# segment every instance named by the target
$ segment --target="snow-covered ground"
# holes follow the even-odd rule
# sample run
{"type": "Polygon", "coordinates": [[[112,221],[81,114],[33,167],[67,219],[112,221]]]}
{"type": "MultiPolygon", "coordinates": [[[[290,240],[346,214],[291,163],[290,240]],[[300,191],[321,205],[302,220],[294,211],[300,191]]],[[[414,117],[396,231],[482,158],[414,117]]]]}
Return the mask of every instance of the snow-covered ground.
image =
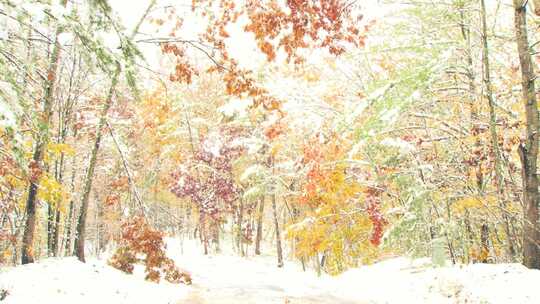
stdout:
{"type": "Polygon", "coordinates": [[[166,283],[157,284],[145,281],[143,275],[127,275],[107,265],[106,261],[91,259],[85,264],[80,262],[75,258],[49,258],[38,263],[25,265],[0,271],[0,289],[7,289],[9,293],[1,303],[12,304],[104,304],[112,303],[121,304],[176,303],[187,296],[187,291],[184,287],[166,283]]]}
{"type": "MultiPolygon", "coordinates": [[[[292,262],[286,263],[283,269],[276,268],[276,258],[272,256],[241,258],[230,253],[217,256],[199,256],[200,250],[189,243],[184,245],[184,254],[175,254],[175,260],[193,275],[194,285],[187,296],[194,301],[185,303],[339,303],[347,304],[376,303],[425,303],[442,304],[471,303],[486,304],[490,303],[511,304],[540,304],[540,296],[535,287],[540,281],[540,271],[530,270],[519,264],[478,264],[462,266],[434,268],[428,259],[395,258],[372,265],[350,270],[337,277],[324,276],[318,277],[313,271],[303,272],[298,264],[292,262]]],[[[169,240],[170,252],[181,253],[178,242],[169,240]]]]}
{"type": "Polygon", "coordinates": [[[350,270],[337,277],[319,276],[310,271],[304,273],[296,263],[288,262],[283,269],[276,268],[275,257],[269,256],[242,258],[229,253],[211,256],[202,256],[200,248],[192,242],[185,242],[181,245],[177,240],[168,240],[168,254],[177,261],[178,265],[192,273],[194,282],[191,286],[144,282],[142,274],[126,275],[110,267],[102,260],[92,260],[85,265],[72,258],[48,259],[36,264],[1,270],[0,275],[0,289],[9,289],[9,294],[2,303],[16,304],[39,303],[116,303],[188,304],[267,303],[288,304],[313,303],[438,303],[486,303],[517,304],[540,303],[540,295],[536,288],[540,279],[540,271],[529,270],[518,264],[485,265],[479,264],[464,266],[433,268],[427,259],[412,260],[405,258],[396,258],[372,265],[350,270]]]}

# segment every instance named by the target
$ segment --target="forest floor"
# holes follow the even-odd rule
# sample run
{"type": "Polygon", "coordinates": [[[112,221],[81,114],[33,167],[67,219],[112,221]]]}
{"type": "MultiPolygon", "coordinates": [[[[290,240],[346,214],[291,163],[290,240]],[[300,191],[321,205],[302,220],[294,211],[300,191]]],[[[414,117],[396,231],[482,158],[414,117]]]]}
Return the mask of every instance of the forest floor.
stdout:
{"type": "Polygon", "coordinates": [[[164,282],[157,284],[144,281],[142,271],[138,271],[133,275],[126,275],[106,265],[106,260],[91,259],[86,265],[73,258],[50,258],[34,264],[0,270],[0,289],[7,289],[9,293],[1,304],[70,303],[182,304],[221,304],[274,303],[278,304],[383,303],[491,303],[518,304],[539,303],[537,285],[540,280],[540,271],[529,270],[518,264],[505,264],[491,265],[481,264],[435,268],[431,266],[428,259],[395,258],[373,265],[350,270],[337,277],[323,276],[319,277],[312,271],[303,272],[300,266],[292,262],[286,262],[284,268],[277,269],[274,256],[265,256],[242,258],[226,252],[218,255],[202,256],[200,247],[190,242],[184,242],[183,246],[177,240],[168,240],[169,255],[175,259],[180,267],[192,273],[193,286],[175,285],[164,282]]]}

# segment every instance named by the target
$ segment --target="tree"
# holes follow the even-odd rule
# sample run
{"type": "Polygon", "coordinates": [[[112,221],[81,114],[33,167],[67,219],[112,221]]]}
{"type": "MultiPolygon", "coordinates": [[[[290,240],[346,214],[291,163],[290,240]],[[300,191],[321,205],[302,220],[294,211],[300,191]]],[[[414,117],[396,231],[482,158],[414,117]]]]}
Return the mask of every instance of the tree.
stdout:
{"type": "Polygon", "coordinates": [[[527,1],[513,0],[514,14],[514,27],[521,71],[522,101],[526,115],[526,121],[525,140],[519,145],[519,152],[522,168],[523,198],[523,264],[530,268],[540,269],[540,251],[539,247],[540,241],[538,204],[539,200],[537,168],[537,163],[539,139],[539,114],[535,88],[535,76],[530,51],[526,18],[527,6],[527,1]]]}

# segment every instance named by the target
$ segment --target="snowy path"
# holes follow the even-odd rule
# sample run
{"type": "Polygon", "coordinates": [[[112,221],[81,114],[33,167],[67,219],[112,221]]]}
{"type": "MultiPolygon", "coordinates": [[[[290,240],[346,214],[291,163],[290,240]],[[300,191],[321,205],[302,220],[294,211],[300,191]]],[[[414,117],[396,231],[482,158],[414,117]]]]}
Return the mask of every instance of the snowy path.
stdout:
{"type": "Polygon", "coordinates": [[[273,275],[267,271],[257,270],[257,266],[247,261],[241,269],[232,269],[241,264],[231,264],[227,266],[217,263],[209,263],[202,267],[212,266],[213,271],[206,273],[197,274],[193,276],[195,282],[190,289],[187,300],[178,303],[198,303],[202,304],[225,303],[256,303],[267,304],[274,303],[307,304],[360,303],[355,301],[350,301],[336,296],[324,288],[321,284],[317,284],[308,277],[302,278],[285,270],[283,274],[273,275]]]}
{"type": "Polygon", "coordinates": [[[321,294],[317,296],[305,296],[301,297],[287,296],[282,289],[273,290],[272,286],[261,286],[253,290],[245,289],[241,291],[235,287],[230,287],[211,291],[210,289],[195,287],[197,289],[187,294],[189,295],[186,298],[176,303],[181,304],[186,303],[197,304],[220,303],[226,304],[249,303],[258,303],[313,304],[333,304],[337,303],[348,304],[353,304],[370,303],[368,302],[363,302],[351,301],[329,295],[321,294]],[[268,292],[272,290],[276,292],[268,292]]]}
{"type": "MultiPolygon", "coordinates": [[[[369,302],[350,301],[337,295],[325,285],[326,280],[321,280],[312,272],[303,272],[295,263],[286,263],[285,268],[281,269],[276,267],[275,257],[269,256],[242,258],[232,254],[228,255],[206,256],[200,255],[200,248],[194,248],[187,243],[185,254],[175,256],[171,254],[181,267],[191,272],[193,277],[193,285],[189,287],[188,298],[177,303],[212,304],[216,303],[233,304],[239,303],[276,304],[332,304],[336,303],[351,304],[360,304],[369,302]]],[[[168,243],[169,253],[182,251],[177,243],[168,243]]]]}

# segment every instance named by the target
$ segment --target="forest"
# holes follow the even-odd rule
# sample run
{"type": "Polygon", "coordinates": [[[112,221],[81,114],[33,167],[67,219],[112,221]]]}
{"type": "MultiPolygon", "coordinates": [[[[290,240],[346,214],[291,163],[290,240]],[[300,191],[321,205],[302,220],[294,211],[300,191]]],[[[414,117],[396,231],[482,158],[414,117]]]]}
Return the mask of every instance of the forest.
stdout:
{"type": "Polygon", "coordinates": [[[540,241],[538,160],[540,121],[536,79],[540,69],[540,0],[0,0],[0,303],[344,303],[540,303],[535,284],[540,278],[540,241]]]}

